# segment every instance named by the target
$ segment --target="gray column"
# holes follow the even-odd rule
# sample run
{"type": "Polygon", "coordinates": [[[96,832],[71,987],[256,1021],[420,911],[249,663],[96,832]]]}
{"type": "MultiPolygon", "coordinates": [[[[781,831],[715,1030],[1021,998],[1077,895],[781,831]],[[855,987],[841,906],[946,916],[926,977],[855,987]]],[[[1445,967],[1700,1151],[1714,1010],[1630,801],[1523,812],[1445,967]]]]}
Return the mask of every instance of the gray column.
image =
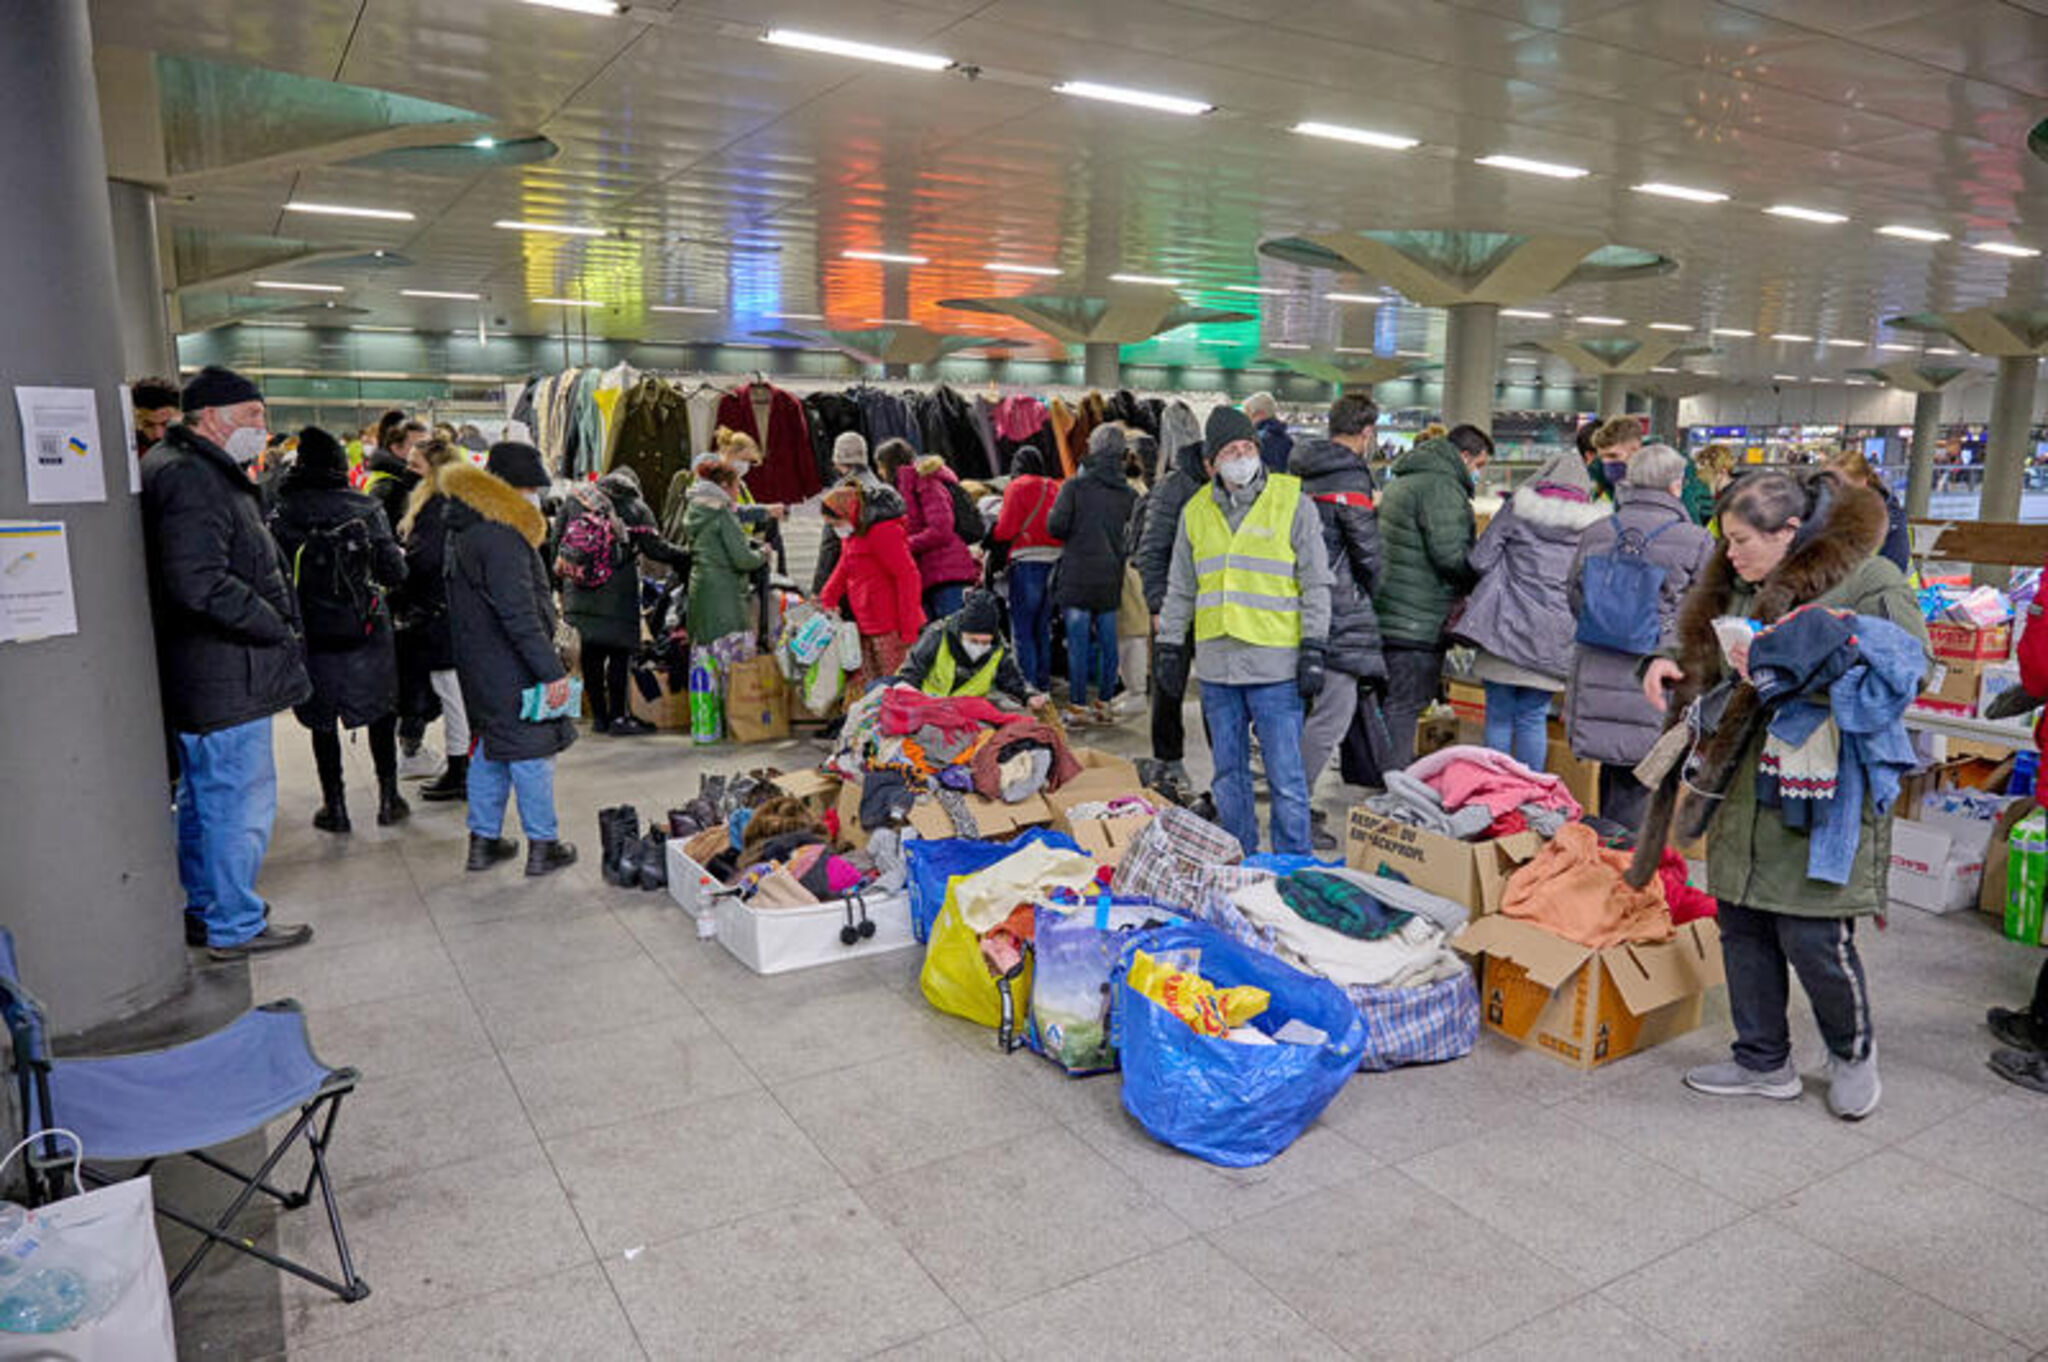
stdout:
{"type": "Polygon", "coordinates": [[[1675,449],[1682,449],[1681,433],[1679,427],[1679,399],[1674,397],[1652,397],[1650,404],[1650,426],[1653,438],[1669,445],[1675,449]]]}
{"type": "Polygon", "coordinates": [[[909,380],[911,366],[906,363],[885,363],[883,367],[885,380],[909,380]]]}
{"type": "Polygon", "coordinates": [[[1626,413],[1628,409],[1628,376],[1621,374],[1607,374],[1600,376],[1598,383],[1598,405],[1600,418],[1605,418],[1626,413]]]}
{"type": "Polygon", "coordinates": [[[0,124],[12,132],[0,145],[0,178],[14,190],[0,199],[0,296],[6,299],[7,324],[0,328],[0,371],[7,383],[91,387],[97,392],[107,499],[100,503],[29,506],[18,422],[10,409],[0,420],[0,518],[46,518],[65,522],[80,633],[40,642],[0,644],[0,768],[11,780],[6,816],[0,818],[0,918],[16,933],[26,984],[50,1006],[59,1032],[78,1032],[160,1003],[183,983],[186,968],[166,775],[165,748],[137,500],[130,492],[118,383],[124,378],[109,203],[86,3],[66,0],[14,8],[0,52],[0,124]]]}
{"type": "Polygon", "coordinates": [[[1978,519],[1989,522],[2015,522],[2019,520],[2039,360],[2038,356],[2006,356],[1999,359],[1986,447],[1983,488],[1978,519]]]}
{"type": "Polygon", "coordinates": [[[1453,303],[1447,310],[1443,413],[1446,425],[1472,424],[1490,435],[1497,361],[1499,306],[1488,303],[1453,303]]]}
{"type": "Polygon", "coordinates": [[[122,355],[128,377],[153,376],[177,377],[177,357],[169,321],[160,258],[155,193],[144,186],[117,180],[108,183],[113,232],[115,293],[121,330],[122,355]]]}
{"type": "Polygon", "coordinates": [[[1113,390],[1121,386],[1121,373],[1120,344],[1113,342],[1091,342],[1084,345],[1084,384],[1094,389],[1113,390]]]}
{"type": "Polygon", "coordinates": [[[1908,516],[1923,519],[1929,512],[1934,469],[1934,458],[1939,437],[1943,393],[1938,389],[1917,394],[1915,399],[1912,440],[1909,456],[1909,473],[1906,502],[1908,516]]]}

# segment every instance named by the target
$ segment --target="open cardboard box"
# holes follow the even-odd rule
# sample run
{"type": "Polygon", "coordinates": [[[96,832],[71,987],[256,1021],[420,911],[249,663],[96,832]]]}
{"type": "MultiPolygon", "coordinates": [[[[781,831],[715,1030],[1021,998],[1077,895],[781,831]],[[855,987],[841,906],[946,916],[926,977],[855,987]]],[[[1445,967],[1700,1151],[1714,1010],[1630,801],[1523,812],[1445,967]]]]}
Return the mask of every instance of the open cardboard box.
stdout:
{"type": "Polygon", "coordinates": [[[796,799],[815,815],[821,817],[839,799],[844,782],[837,774],[819,769],[807,769],[776,777],[772,784],[779,794],[796,799]]]}
{"type": "Polygon", "coordinates": [[[1961,911],[1977,906],[1994,822],[1927,814],[1916,820],[1894,820],[1890,830],[1890,859],[1886,885],[1888,899],[1939,915],[1961,911]]]}
{"type": "Polygon", "coordinates": [[[1134,765],[1122,758],[1084,747],[1073,752],[1084,768],[1080,774],[1043,798],[1053,813],[1052,827],[1067,835],[1102,864],[1115,865],[1140,833],[1153,819],[1154,815],[1138,814],[1112,818],[1071,819],[1068,812],[1079,805],[1107,801],[1126,796],[1142,796],[1159,808],[1166,803],[1163,797],[1142,787],[1134,765]]]}
{"type": "Polygon", "coordinates": [[[1568,940],[1530,922],[1494,915],[1472,921],[1451,943],[1464,954],[1480,957],[1480,996],[1486,1027],[1581,1070],[1589,1070],[1683,1034],[1699,1025],[1705,989],[1724,981],[1718,929],[1710,918],[1680,925],[1671,941],[1647,944],[1623,944],[1598,951],[1568,940]]]}
{"type": "Polygon", "coordinates": [[[1359,808],[1351,809],[1347,832],[1346,865],[1369,874],[1385,874],[1466,906],[1474,917],[1498,912],[1507,879],[1542,847],[1542,839],[1531,831],[1482,842],[1466,842],[1436,834],[1359,808]]]}

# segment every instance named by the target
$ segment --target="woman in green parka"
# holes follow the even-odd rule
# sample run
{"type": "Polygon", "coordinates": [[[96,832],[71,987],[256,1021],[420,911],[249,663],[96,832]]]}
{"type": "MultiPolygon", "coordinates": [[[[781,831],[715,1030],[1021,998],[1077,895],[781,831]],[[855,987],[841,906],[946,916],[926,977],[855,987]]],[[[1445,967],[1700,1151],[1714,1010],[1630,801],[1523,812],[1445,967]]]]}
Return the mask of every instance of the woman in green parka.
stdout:
{"type": "MultiPolygon", "coordinates": [[[[1709,889],[1716,899],[1736,1039],[1731,1060],[1688,1071],[1686,1085],[1709,1095],[1796,1099],[1804,1088],[1792,1058],[1787,1020],[1788,968],[1798,975],[1829,1051],[1829,1107],[1843,1119],[1857,1120],[1875,1110],[1880,1094],[1865,973],[1854,944],[1855,920],[1882,909],[1889,856],[1889,818],[1865,800],[1858,839],[1845,883],[1837,885],[1808,877],[1812,833],[1788,828],[1780,811],[1760,805],[1755,788],[1766,732],[1736,717],[1755,702],[1755,691],[1739,686],[1718,723],[1698,744],[1700,770],[1690,777],[1719,802],[1706,833],[1709,889]]],[[[1644,695],[1656,706],[1680,714],[1691,697],[1710,691],[1732,666],[1747,678],[1747,644],[1733,648],[1725,662],[1713,621],[1735,615],[1768,626],[1806,604],[1886,620],[1926,646],[1926,629],[1914,594],[1895,565],[1875,554],[1888,528],[1885,506],[1877,495],[1824,474],[1803,479],[1772,470],[1737,479],[1720,500],[1719,517],[1724,543],[1680,608],[1676,658],[1656,658],[1644,668],[1644,695]]],[[[1665,843],[1680,785],[1675,771],[1655,796],[1630,879],[1637,880],[1665,843]]]]}
{"type": "Polygon", "coordinates": [[[687,604],[687,628],[693,648],[709,648],[722,664],[752,655],[751,642],[758,617],[750,578],[768,562],[766,553],[751,542],[739,519],[736,495],[738,478],[733,469],[714,454],[696,461],[696,478],[688,491],[683,526],[692,559],[687,604]]]}

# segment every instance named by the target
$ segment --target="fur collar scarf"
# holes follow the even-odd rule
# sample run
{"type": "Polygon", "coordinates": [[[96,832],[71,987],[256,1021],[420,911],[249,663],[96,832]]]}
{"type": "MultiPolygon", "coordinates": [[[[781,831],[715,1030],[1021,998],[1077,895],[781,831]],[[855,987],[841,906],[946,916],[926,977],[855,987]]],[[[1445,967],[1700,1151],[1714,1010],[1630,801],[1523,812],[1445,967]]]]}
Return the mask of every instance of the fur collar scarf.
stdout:
{"type": "Polygon", "coordinates": [[[1612,514],[1612,507],[1606,503],[1545,494],[1534,485],[1524,485],[1512,494],[1510,502],[1514,515],[1535,529],[1561,532],[1555,537],[1574,537],[1592,524],[1612,514]]]}
{"type": "Polygon", "coordinates": [[[502,524],[518,532],[531,546],[538,548],[546,538],[546,521],[540,510],[531,504],[519,490],[484,469],[458,462],[439,471],[438,484],[443,493],[469,507],[485,520],[502,524]]]}
{"type": "MultiPolygon", "coordinates": [[[[1848,487],[1825,475],[1816,482],[1814,509],[1784,560],[1757,586],[1745,612],[1760,624],[1770,624],[1833,590],[1881,546],[1889,526],[1885,499],[1869,489],[1848,487]]],[[[1637,889],[1647,884],[1677,821],[1678,841],[1690,841],[1704,832],[1767,713],[1748,682],[1734,681],[1717,724],[1699,738],[1692,774],[1682,782],[1683,762],[1668,775],[1652,797],[1627,879],[1637,889]]],[[[1679,663],[1685,675],[1668,692],[1665,728],[1685,723],[1692,704],[1723,678],[1722,653],[1712,626],[1715,618],[1730,612],[1739,583],[1724,551],[1717,551],[1680,606],[1676,627],[1679,663]]]]}

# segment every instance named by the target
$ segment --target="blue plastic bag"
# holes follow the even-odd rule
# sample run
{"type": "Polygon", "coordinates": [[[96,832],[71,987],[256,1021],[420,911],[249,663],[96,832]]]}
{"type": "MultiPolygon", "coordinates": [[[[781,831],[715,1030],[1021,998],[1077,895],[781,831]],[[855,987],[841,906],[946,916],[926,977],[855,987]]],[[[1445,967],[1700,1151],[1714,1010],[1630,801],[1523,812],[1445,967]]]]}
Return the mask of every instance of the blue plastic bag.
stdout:
{"type": "Polygon", "coordinates": [[[1043,901],[1036,906],[1033,949],[1034,966],[1028,1039],[1032,1049],[1076,1076],[1107,1072],[1116,1068],[1116,1052],[1110,1038],[1111,982],[1124,937],[1147,926],[1183,922],[1182,916],[1139,897],[1116,897],[1105,891],[1088,896],[1069,913],[1043,901]]]}
{"type": "Polygon", "coordinates": [[[960,838],[931,839],[907,838],[903,844],[907,870],[907,886],[914,937],[920,944],[928,941],[930,930],[944,903],[949,878],[972,874],[999,862],[1028,844],[1041,841],[1059,849],[1078,851],[1082,850],[1070,837],[1052,830],[1035,828],[1025,831],[1005,844],[960,838]]]}
{"type": "Polygon", "coordinates": [[[1209,925],[1193,923],[1138,931],[1125,940],[1114,975],[1113,1034],[1123,1069],[1122,1099],[1126,1110],[1157,1140],[1212,1163],[1234,1168],[1270,1161],[1300,1136],[1359,1068],[1366,1041],[1366,1025],[1352,1002],[1338,986],[1241,945],[1209,925]],[[1133,954],[1141,949],[1153,957],[1168,956],[1221,988],[1250,984],[1271,994],[1267,1010],[1250,1023],[1269,1034],[1293,1019],[1320,1030],[1327,1039],[1315,1044],[1251,1045],[1198,1034],[1177,1017],[1129,987],[1126,976],[1133,954]]]}

